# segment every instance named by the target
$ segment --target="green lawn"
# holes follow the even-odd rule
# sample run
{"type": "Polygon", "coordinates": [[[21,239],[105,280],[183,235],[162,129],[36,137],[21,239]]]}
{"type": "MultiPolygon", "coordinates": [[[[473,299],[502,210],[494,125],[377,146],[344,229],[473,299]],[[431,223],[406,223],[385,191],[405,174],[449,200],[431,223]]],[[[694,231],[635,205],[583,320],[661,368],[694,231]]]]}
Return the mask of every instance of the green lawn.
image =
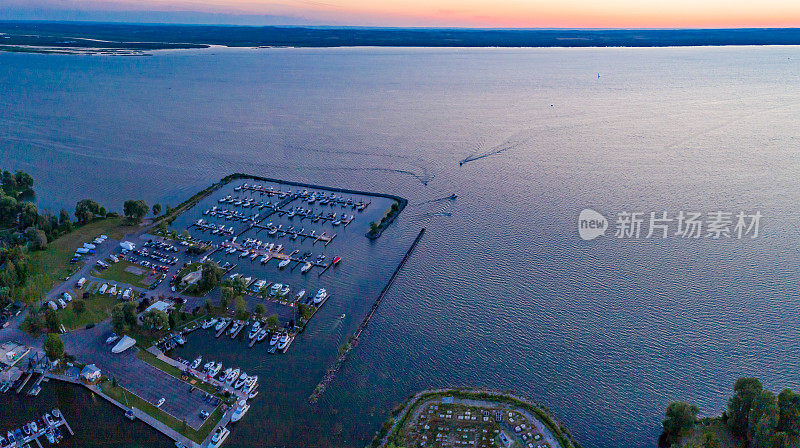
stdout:
{"type": "Polygon", "coordinates": [[[15,298],[21,299],[28,303],[35,303],[39,300],[63,278],[72,274],[77,270],[77,266],[69,263],[76,249],[100,235],[105,234],[112,238],[120,238],[125,234],[135,229],[133,227],[123,226],[121,218],[109,218],[90,223],[71,232],[50,243],[45,250],[30,253],[28,258],[31,274],[26,283],[15,298]]]}
{"type": "MultiPolygon", "coordinates": [[[[111,297],[105,294],[90,294],[89,299],[82,299],[85,303],[85,307],[83,311],[79,313],[74,310],[74,300],[70,303],[68,303],[66,308],[57,310],[57,313],[62,323],[67,330],[74,330],[84,328],[87,324],[100,322],[110,317],[112,308],[118,303],[115,297],[111,297]]],[[[81,299],[83,291],[79,289],[72,292],[74,299],[81,299]]]]}
{"type": "Polygon", "coordinates": [[[169,414],[161,410],[151,403],[144,400],[127,390],[119,386],[114,387],[110,381],[105,381],[99,384],[101,391],[117,402],[124,404],[130,407],[134,407],[146,413],[195,442],[200,443],[208,436],[222,417],[223,413],[219,405],[212,414],[198,430],[193,429],[169,414]]]}
{"type": "Polygon", "coordinates": [[[121,259],[118,263],[111,263],[109,268],[102,270],[96,270],[92,272],[92,275],[102,279],[115,281],[120,283],[124,283],[133,286],[144,288],[148,288],[150,284],[144,282],[146,275],[139,275],[126,271],[127,268],[132,267],[137,267],[147,273],[147,269],[121,259]]]}

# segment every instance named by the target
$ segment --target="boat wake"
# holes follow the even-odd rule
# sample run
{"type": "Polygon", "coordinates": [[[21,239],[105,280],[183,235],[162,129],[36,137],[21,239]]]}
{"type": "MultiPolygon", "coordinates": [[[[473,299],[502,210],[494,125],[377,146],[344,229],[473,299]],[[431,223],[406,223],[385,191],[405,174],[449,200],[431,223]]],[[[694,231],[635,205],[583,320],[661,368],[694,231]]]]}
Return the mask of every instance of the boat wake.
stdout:
{"type": "Polygon", "coordinates": [[[527,141],[521,137],[521,133],[518,133],[499,144],[490,148],[486,149],[481,141],[477,146],[477,151],[458,162],[460,167],[467,163],[503,153],[510,150],[515,149],[523,145],[527,141]]]}

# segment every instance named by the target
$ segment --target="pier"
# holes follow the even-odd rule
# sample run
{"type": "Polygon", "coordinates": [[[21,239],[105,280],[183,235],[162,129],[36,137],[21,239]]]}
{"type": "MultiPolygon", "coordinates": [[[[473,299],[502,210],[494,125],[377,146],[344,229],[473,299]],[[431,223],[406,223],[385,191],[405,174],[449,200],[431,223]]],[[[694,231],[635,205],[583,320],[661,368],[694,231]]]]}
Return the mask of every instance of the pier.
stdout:
{"type": "Polygon", "coordinates": [[[378,307],[406,262],[410,257],[414,250],[425,233],[425,228],[422,228],[403,258],[373,304],[370,310],[354,334],[348,342],[348,347],[334,362],[328,369],[322,379],[308,399],[308,403],[316,403],[340,369],[352,347],[357,345],[359,339],[378,307]]]}
{"type": "Polygon", "coordinates": [[[284,236],[288,235],[301,237],[304,242],[307,238],[314,239],[314,243],[321,241],[328,245],[336,237],[336,233],[331,236],[326,236],[327,232],[323,232],[320,234],[316,234],[302,233],[302,231],[297,231],[290,229],[281,229],[274,227],[266,226],[258,224],[252,224],[251,227],[257,229],[256,234],[261,231],[268,231],[277,230],[276,236],[284,236]]]}
{"type": "Polygon", "coordinates": [[[3,446],[9,448],[15,448],[29,446],[29,444],[34,443],[41,448],[43,445],[38,438],[47,436],[56,437],[53,433],[57,428],[65,427],[70,436],[74,436],[74,432],[59,409],[55,408],[53,411],[58,413],[59,416],[49,413],[37,420],[43,424],[42,428],[37,424],[36,431],[27,436],[23,436],[12,443],[3,446]]]}
{"type": "Polygon", "coordinates": [[[226,330],[231,323],[233,321],[228,320],[222,328],[215,334],[215,338],[219,338],[226,330]]]}

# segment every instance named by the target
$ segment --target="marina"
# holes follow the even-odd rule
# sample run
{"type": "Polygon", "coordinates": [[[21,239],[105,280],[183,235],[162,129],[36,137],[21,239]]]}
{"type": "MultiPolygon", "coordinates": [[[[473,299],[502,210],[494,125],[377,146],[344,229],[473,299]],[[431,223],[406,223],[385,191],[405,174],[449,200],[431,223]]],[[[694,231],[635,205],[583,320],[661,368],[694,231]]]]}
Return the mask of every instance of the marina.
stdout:
{"type": "Polygon", "coordinates": [[[40,448],[44,447],[40,439],[43,439],[50,444],[57,444],[68,434],[74,437],[74,433],[66,419],[58,408],[55,408],[51,411],[46,413],[41,417],[26,424],[21,428],[14,428],[9,430],[4,434],[1,432],[6,428],[0,428],[0,447],[7,448],[20,448],[29,447],[32,442],[40,448]]]}

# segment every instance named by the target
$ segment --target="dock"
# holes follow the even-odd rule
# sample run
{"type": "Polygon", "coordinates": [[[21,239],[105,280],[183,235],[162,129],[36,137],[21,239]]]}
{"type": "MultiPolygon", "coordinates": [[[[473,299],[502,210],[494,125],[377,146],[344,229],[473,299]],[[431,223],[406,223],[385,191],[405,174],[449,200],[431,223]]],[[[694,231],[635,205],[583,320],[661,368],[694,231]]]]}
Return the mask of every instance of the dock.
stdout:
{"type": "Polygon", "coordinates": [[[225,331],[231,323],[233,321],[227,321],[225,325],[215,334],[215,338],[219,338],[225,331]]]}
{"type": "MultiPolygon", "coordinates": [[[[332,236],[326,236],[326,232],[322,232],[322,234],[315,234],[303,233],[302,230],[298,231],[287,229],[278,229],[276,236],[277,237],[279,233],[281,237],[287,235],[301,237],[303,242],[307,239],[314,239],[314,242],[321,241],[327,245],[335,238],[336,234],[332,236]]],[[[257,228],[256,233],[263,231],[271,231],[278,228],[274,227],[266,226],[259,224],[253,224],[250,228],[257,228]]]]}
{"type": "Polygon", "coordinates": [[[8,448],[16,448],[26,446],[30,446],[29,444],[34,443],[41,448],[43,446],[39,438],[44,436],[58,428],[65,427],[70,436],[74,436],[74,432],[61,411],[57,408],[53,410],[58,412],[60,417],[56,417],[50,413],[47,414],[51,416],[51,420],[57,420],[53,423],[42,416],[41,421],[45,423],[45,427],[37,427],[37,431],[28,436],[24,436],[13,443],[9,445],[4,446],[8,448]]]}
{"type": "Polygon", "coordinates": [[[242,322],[242,323],[236,331],[231,335],[231,339],[235,339],[239,334],[246,326],[246,323],[242,322]]]}

